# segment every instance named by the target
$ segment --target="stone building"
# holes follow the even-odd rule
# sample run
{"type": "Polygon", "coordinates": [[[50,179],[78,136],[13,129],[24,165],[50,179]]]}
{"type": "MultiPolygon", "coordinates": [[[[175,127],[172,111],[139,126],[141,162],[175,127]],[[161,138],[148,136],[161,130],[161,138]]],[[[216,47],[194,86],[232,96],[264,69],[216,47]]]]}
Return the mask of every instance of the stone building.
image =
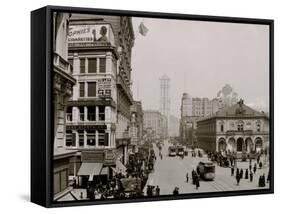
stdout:
{"type": "Polygon", "coordinates": [[[134,36],[132,27],[131,18],[119,16],[105,16],[82,14],[73,14],[70,21],[70,29],[68,34],[69,50],[69,60],[73,65],[73,76],[77,82],[73,88],[73,95],[71,99],[68,103],[66,132],[67,132],[66,146],[72,149],[78,149],[80,156],[73,163],[73,177],[79,176],[79,184],[83,186],[89,181],[94,180],[96,175],[101,180],[106,182],[115,172],[123,170],[128,158],[128,145],[130,144],[129,129],[131,117],[130,107],[133,103],[133,99],[131,89],[131,49],[133,46],[134,36]]]}
{"type": "Polygon", "coordinates": [[[202,119],[197,122],[197,129],[196,133],[198,141],[199,147],[205,150],[221,152],[234,152],[238,154],[245,153],[254,153],[259,152],[263,149],[268,149],[269,145],[269,119],[268,115],[263,112],[258,112],[244,104],[242,99],[236,104],[231,106],[223,109],[219,111],[214,115],[210,117],[202,119]]]}
{"type": "Polygon", "coordinates": [[[131,107],[131,118],[130,131],[129,129],[131,141],[130,146],[132,148],[129,148],[133,153],[138,151],[138,146],[142,143],[143,131],[143,114],[142,105],[141,101],[134,101],[134,103],[131,107]]]}
{"type": "Polygon", "coordinates": [[[188,144],[190,145],[196,143],[196,137],[194,132],[195,132],[197,125],[197,121],[205,117],[207,117],[214,114],[219,110],[219,100],[215,98],[210,100],[211,99],[205,98],[195,98],[191,97],[188,93],[183,93],[182,99],[181,102],[181,110],[180,127],[179,129],[181,142],[184,144],[188,144]]]}
{"type": "Polygon", "coordinates": [[[71,189],[68,183],[68,177],[71,169],[70,164],[70,160],[75,156],[76,152],[75,150],[70,151],[65,148],[66,135],[65,132],[65,119],[67,103],[72,94],[72,88],[76,81],[72,76],[72,65],[67,61],[68,53],[67,38],[68,26],[70,14],[66,13],[53,13],[53,34],[54,41],[53,46],[53,98],[54,120],[54,141],[53,164],[53,186],[54,200],[57,200],[61,197],[68,193],[71,189]]]}

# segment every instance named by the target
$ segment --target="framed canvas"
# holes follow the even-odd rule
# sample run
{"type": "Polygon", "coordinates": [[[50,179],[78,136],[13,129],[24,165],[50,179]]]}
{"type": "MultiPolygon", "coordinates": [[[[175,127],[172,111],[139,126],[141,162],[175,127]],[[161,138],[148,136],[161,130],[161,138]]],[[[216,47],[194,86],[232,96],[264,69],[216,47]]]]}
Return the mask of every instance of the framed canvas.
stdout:
{"type": "Polygon", "coordinates": [[[119,203],[244,195],[265,194],[274,192],[273,85],[273,47],[273,20],[129,11],[52,6],[48,6],[31,12],[31,195],[31,201],[46,207],[119,203]]]}

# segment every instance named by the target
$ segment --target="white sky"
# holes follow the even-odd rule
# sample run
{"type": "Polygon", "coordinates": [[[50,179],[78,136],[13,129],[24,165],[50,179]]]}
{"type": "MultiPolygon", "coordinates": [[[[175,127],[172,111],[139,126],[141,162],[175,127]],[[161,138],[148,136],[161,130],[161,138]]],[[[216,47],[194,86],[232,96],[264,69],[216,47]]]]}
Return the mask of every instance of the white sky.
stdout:
{"type": "Polygon", "coordinates": [[[187,92],[193,97],[203,97],[214,98],[219,90],[227,83],[231,85],[238,94],[239,98],[243,98],[245,103],[258,110],[268,111],[269,103],[269,27],[262,25],[191,21],[172,20],[164,19],[133,18],[133,22],[136,38],[132,56],[132,74],[134,98],[142,101],[144,109],[154,109],[159,110],[159,96],[160,92],[159,79],[163,74],[167,74],[171,80],[171,113],[179,118],[180,112],[180,103],[183,92],[187,92]],[[145,37],[136,33],[141,20],[149,30],[145,37]]]}

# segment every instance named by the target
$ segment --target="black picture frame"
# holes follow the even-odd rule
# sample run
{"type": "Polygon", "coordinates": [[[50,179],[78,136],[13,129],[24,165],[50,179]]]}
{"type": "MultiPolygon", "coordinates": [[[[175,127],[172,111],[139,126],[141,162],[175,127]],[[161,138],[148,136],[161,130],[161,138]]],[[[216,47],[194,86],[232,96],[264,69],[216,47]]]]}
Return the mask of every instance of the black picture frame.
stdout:
{"type": "Polygon", "coordinates": [[[170,200],[217,197],[236,196],[274,193],[274,21],[267,19],[257,19],[230,17],[178,14],[166,13],[135,11],[100,9],[72,7],[52,6],[47,6],[31,12],[31,202],[47,207],[56,207],[107,204],[124,203],[170,200]],[[270,84],[269,96],[270,106],[270,119],[269,123],[270,133],[270,154],[271,180],[269,189],[238,191],[233,191],[191,194],[181,194],[177,196],[162,196],[150,198],[143,198],[124,200],[109,199],[105,200],[87,201],[53,202],[52,197],[52,158],[53,150],[52,143],[54,134],[52,117],[53,113],[52,104],[52,67],[53,63],[52,44],[53,39],[52,32],[52,12],[60,12],[83,13],[90,13],[106,15],[114,15],[118,16],[122,15],[155,18],[162,18],[182,20],[210,21],[216,22],[250,24],[265,25],[269,25],[270,51],[269,49],[270,61],[270,84]]]}

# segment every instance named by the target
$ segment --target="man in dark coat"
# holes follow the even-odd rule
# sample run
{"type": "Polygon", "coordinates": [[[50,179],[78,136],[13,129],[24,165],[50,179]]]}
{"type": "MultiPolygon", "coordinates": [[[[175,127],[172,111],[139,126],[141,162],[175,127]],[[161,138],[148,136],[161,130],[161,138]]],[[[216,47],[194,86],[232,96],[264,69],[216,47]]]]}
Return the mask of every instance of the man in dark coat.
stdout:
{"type": "Polygon", "coordinates": [[[156,196],[159,196],[160,194],[160,189],[158,185],[157,184],[156,191],[156,196]]]}
{"type": "Polygon", "coordinates": [[[199,177],[197,175],[196,182],[196,188],[197,190],[200,186],[199,177]]]}
{"type": "Polygon", "coordinates": [[[231,176],[235,175],[234,174],[234,166],[231,166],[231,176]]]}
{"type": "Polygon", "coordinates": [[[255,162],[253,169],[254,175],[256,172],[257,168],[257,164],[255,162]]]}
{"type": "Polygon", "coordinates": [[[259,169],[261,169],[263,164],[261,163],[263,162],[259,162],[259,169]]]}
{"type": "Polygon", "coordinates": [[[176,187],[175,188],[173,191],[173,195],[179,195],[179,189],[180,188],[176,187]]]}
{"type": "Polygon", "coordinates": [[[239,185],[240,180],[240,176],[239,172],[236,176],[237,185],[239,185]]]}
{"type": "Polygon", "coordinates": [[[250,182],[254,181],[253,180],[253,173],[254,172],[250,171],[250,182]]]}
{"type": "Polygon", "coordinates": [[[245,179],[248,179],[248,173],[249,175],[248,170],[249,169],[246,169],[245,174],[245,179]]]}
{"type": "Polygon", "coordinates": [[[244,178],[243,177],[243,169],[241,167],[240,174],[240,179],[244,178]]]}
{"type": "Polygon", "coordinates": [[[186,181],[188,184],[189,179],[189,175],[187,171],[186,177],[186,181]]]}

